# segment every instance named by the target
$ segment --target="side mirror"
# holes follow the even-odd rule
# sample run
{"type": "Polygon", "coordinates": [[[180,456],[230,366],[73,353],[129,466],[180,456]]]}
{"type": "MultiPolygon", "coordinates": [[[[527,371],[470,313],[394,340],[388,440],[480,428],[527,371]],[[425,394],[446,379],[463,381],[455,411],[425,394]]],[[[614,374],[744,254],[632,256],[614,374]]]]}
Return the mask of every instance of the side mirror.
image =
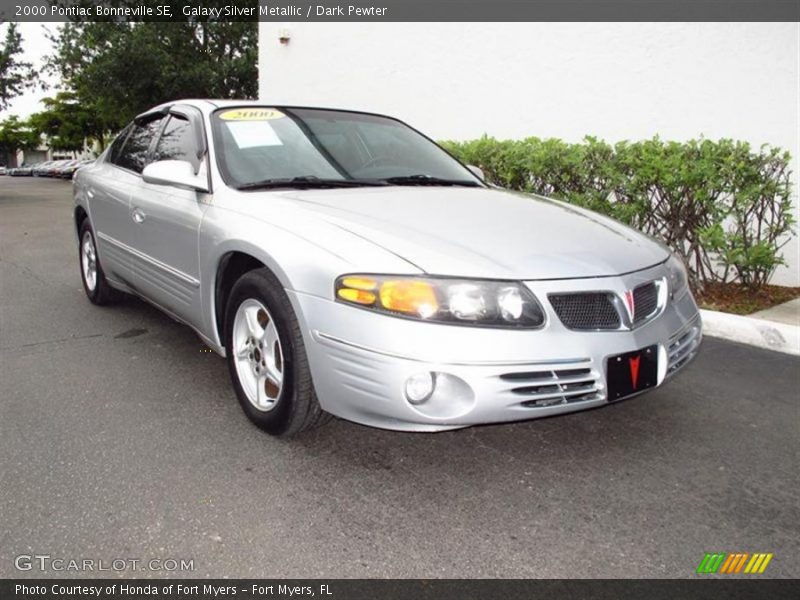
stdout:
{"type": "Polygon", "coordinates": [[[483,170],[477,166],[473,165],[467,165],[468,170],[482,181],[486,180],[485,179],[485,176],[483,170]]]}
{"type": "Polygon", "coordinates": [[[151,163],[144,168],[142,175],[144,181],[151,184],[172,186],[207,193],[208,191],[208,185],[207,180],[203,177],[195,174],[193,166],[188,161],[174,160],[163,160],[151,163]]]}

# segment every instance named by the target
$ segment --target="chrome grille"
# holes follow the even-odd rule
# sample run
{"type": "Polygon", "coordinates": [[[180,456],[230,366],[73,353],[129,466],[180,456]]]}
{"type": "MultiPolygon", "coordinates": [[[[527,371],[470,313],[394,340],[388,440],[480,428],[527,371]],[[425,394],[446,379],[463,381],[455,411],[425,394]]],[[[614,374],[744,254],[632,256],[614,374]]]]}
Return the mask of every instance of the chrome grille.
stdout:
{"type": "Polygon", "coordinates": [[[640,324],[654,314],[658,309],[658,287],[654,281],[634,288],[633,295],[635,311],[634,321],[634,325],[640,324]]]}
{"type": "Polygon", "coordinates": [[[520,405],[529,408],[542,408],[600,398],[600,391],[595,373],[589,368],[570,368],[564,369],[518,372],[500,375],[501,380],[511,382],[513,386],[509,391],[513,394],[521,397],[520,405]]]}
{"type": "Polygon", "coordinates": [[[581,293],[557,294],[548,295],[550,302],[559,318],[567,328],[577,330],[614,330],[620,328],[620,317],[614,305],[612,294],[605,292],[579,292],[581,293]]]}

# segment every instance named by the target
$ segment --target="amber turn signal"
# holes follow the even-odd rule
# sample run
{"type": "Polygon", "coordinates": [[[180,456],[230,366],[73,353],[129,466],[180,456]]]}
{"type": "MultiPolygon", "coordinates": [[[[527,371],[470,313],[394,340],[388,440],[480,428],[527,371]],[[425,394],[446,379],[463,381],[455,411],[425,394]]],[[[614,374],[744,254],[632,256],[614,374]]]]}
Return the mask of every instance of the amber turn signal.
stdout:
{"type": "Polygon", "coordinates": [[[363,290],[348,288],[342,288],[337,291],[338,297],[346,301],[368,306],[374,304],[377,296],[372,292],[363,290]]]}
{"type": "Polygon", "coordinates": [[[377,289],[377,281],[371,278],[355,276],[348,276],[340,280],[341,287],[370,291],[377,289]]]}

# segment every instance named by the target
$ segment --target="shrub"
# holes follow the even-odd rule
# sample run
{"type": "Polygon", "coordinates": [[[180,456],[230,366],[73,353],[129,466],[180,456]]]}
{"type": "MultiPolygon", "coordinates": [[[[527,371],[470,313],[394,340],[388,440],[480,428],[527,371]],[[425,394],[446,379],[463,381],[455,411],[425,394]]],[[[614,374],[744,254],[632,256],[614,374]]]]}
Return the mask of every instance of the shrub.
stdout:
{"type": "Polygon", "coordinates": [[[507,188],[561,199],[611,216],[665,242],[685,261],[695,289],[710,281],[726,283],[735,282],[761,288],[784,261],[780,251],[793,233],[790,154],[764,145],[757,152],[744,142],[723,139],[717,142],[703,139],[680,143],[663,141],[658,138],[636,142],[622,142],[612,145],[588,136],[577,145],[554,139],[498,140],[485,136],[479,139],[463,142],[446,141],[441,144],[462,161],[482,167],[489,182],[507,188]]]}

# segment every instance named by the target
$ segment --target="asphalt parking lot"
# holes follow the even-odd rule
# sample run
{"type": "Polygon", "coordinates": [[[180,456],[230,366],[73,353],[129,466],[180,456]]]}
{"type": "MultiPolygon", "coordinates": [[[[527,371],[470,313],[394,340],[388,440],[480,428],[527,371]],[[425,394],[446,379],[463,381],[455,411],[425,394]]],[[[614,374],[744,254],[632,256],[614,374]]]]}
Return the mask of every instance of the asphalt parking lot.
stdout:
{"type": "MultiPolygon", "coordinates": [[[[235,401],[223,360],[206,349],[192,331],[132,297],[112,308],[96,308],[85,299],[79,277],[69,181],[0,177],[0,537],[0,577],[71,575],[65,572],[16,571],[13,558],[21,554],[42,554],[70,559],[193,559],[195,571],[173,574],[196,577],[692,577],[705,552],[771,552],[775,555],[764,576],[800,577],[800,486],[798,482],[800,359],[707,338],[699,358],[677,379],[654,393],[597,410],[505,426],[490,426],[437,434],[405,434],[376,430],[341,421],[291,440],[275,440],[250,425],[235,401]]],[[[165,576],[168,572],[111,572],[92,575],[165,576]]]]}

